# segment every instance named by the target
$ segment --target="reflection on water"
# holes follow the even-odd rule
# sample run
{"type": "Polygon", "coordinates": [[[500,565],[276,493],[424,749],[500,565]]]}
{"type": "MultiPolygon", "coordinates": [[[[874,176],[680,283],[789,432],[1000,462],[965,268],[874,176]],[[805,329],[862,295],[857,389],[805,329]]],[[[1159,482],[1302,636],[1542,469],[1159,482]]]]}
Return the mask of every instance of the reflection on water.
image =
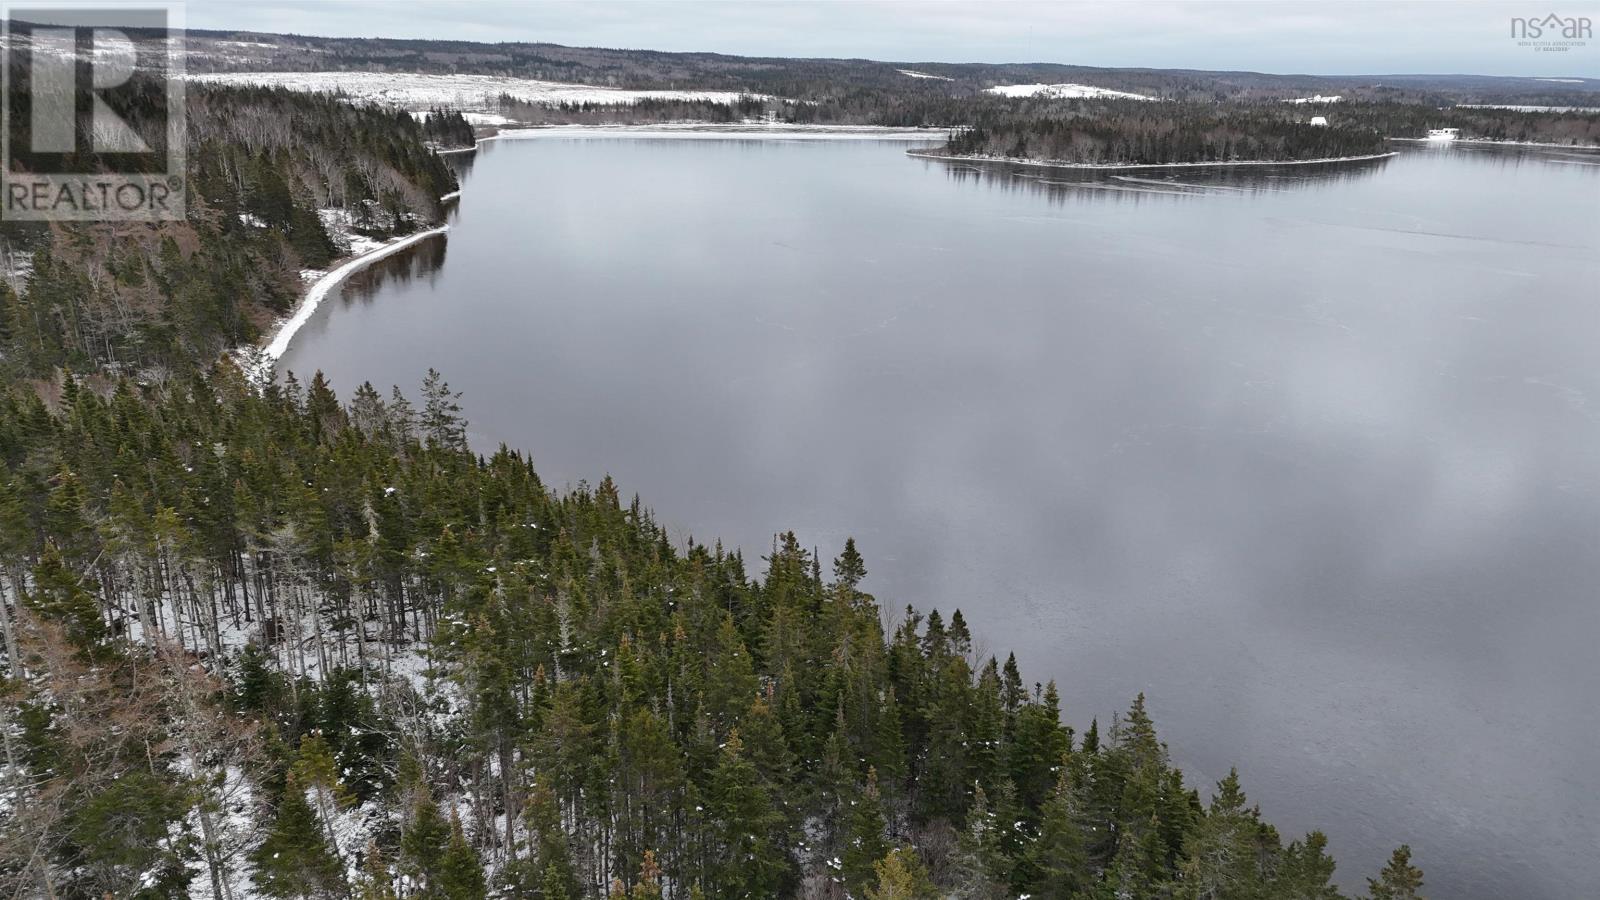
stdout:
{"type": "Polygon", "coordinates": [[[1323,827],[1352,889],[1402,841],[1415,848],[1432,896],[1475,899],[1583,897],[1600,878],[1594,772],[1600,769],[1600,602],[1600,369],[1593,350],[1600,335],[1600,169],[1596,154],[1495,147],[1402,148],[1399,157],[1349,167],[1025,175],[905,157],[905,144],[549,139],[490,143],[476,158],[447,241],[435,241],[350,285],[351,301],[326,303],[284,357],[284,369],[323,369],[342,392],[366,381],[414,388],[431,365],[465,393],[474,442],[527,447],[551,485],[612,474],[685,535],[719,536],[757,555],[782,528],[830,555],[853,533],[869,560],[869,588],[889,606],[962,607],[987,651],[1016,651],[1032,679],[1056,678],[1074,725],[1105,718],[1142,690],[1190,780],[1204,786],[1237,764],[1252,799],[1287,835],[1323,827]]]}
{"type": "Polygon", "coordinates": [[[341,289],[341,300],[346,303],[359,302],[366,305],[386,287],[407,288],[416,280],[430,287],[436,283],[437,272],[444,266],[448,244],[448,232],[422,240],[408,249],[378,260],[350,275],[341,289]]]}
{"type": "Polygon", "coordinates": [[[953,182],[963,184],[976,183],[992,189],[1038,191],[1057,203],[1106,201],[1135,203],[1152,198],[1195,197],[1230,192],[1249,194],[1290,190],[1313,185],[1369,177],[1381,171],[1388,159],[1298,166],[1216,166],[1163,169],[1100,170],[1046,167],[998,162],[940,161],[923,159],[928,166],[945,168],[953,182]]]}
{"type": "Polygon", "coordinates": [[[461,182],[465,183],[469,176],[479,155],[492,152],[492,148],[496,142],[489,141],[480,144],[477,150],[468,152],[461,152],[445,154],[441,157],[450,168],[454,171],[461,182]]]}

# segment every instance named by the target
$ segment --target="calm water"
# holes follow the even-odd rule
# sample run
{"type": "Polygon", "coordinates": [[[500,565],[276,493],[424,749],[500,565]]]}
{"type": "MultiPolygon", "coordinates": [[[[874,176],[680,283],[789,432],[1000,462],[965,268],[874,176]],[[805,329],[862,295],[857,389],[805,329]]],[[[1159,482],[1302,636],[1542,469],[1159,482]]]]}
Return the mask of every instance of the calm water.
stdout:
{"type": "Polygon", "coordinates": [[[475,443],[522,445],[554,485],[612,474],[682,534],[737,542],[754,558],[788,527],[829,558],[854,534],[885,607],[963,608],[988,652],[1016,651],[1030,678],[1056,678],[1074,724],[1107,718],[1142,690],[1190,780],[1206,786],[1237,763],[1249,794],[1286,833],[1325,828],[1348,886],[1375,872],[1395,844],[1412,843],[1434,898],[1584,897],[1600,878],[1600,235],[1600,154],[1415,147],[1390,160],[1341,168],[1073,177],[1043,169],[978,169],[907,158],[900,143],[545,138],[489,144],[473,164],[450,236],[353,284],[302,331],[282,366],[306,374],[319,367],[346,393],[365,380],[414,388],[429,364],[465,392],[475,443]]]}

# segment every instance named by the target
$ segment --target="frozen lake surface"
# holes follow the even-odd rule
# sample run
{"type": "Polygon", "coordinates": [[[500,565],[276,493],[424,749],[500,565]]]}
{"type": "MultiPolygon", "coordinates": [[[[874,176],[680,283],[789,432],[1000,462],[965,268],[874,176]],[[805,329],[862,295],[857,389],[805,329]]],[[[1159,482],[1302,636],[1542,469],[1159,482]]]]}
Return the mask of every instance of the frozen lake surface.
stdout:
{"type": "Polygon", "coordinates": [[[318,309],[282,362],[305,377],[320,367],[345,396],[363,381],[415,389],[430,364],[464,392],[475,443],[521,445],[555,486],[611,474],[682,534],[740,544],[756,570],[774,532],[792,528],[828,560],[854,534],[872,570],[867,585],[887,608],[962,608],[988,652],[1016,652],[1029,679],[1056,678],[1074,725],[1121,710],[1141,690],[1191,782],[1206,787],[1237,763],[1248,794],[1288,836],[1322,826],[1351,888],[1376,871],[1395,844],[1410,842],[1435,898],[1576,898],[1600,882],[1600,297],[1600,155],[1558,150],[1405,146],[1394,159],[1332,167],[1089,174],[940,163],[905,157],[906,143],[615,139],[568,135],[488,143],[472,162],[451,232],[360,275],[318,309]]]}

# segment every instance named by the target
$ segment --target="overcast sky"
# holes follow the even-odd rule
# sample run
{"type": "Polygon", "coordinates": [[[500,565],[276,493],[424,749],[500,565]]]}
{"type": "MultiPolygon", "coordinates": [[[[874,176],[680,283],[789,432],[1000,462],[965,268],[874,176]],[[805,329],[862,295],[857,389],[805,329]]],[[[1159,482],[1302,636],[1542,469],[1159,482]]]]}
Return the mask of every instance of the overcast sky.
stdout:
{"type": "Polygon", "coordinates": [[[348,36],[550,42],[573,45],[718,52],[747,55],[858,57],[897,61],[996,62],[1053,62],[1101,66],[1224,69],[1320,74],[1450,73],[1600,77],[1600,41],[1559,53],[1518,46],[1509,33],[1511,16],[1586,16],[1600,22],[1600,1],[1530,0],[1523,2],[1375,2],[1314,0],[1093,2],[855,0],[826,2],[779,0],[655,0],[648,2],[545,0],[189,0],[188,27],[348,36]]]}

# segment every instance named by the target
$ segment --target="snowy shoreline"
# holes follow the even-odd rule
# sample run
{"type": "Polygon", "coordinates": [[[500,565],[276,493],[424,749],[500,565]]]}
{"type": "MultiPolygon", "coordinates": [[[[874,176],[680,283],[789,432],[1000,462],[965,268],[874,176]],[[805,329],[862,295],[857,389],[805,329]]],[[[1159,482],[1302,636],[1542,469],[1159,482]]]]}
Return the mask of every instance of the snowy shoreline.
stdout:
{"type": "Polygon", "coordinates": [[[1005,163],[1040,167],[1091,170],[1127,170],[1207,167],[1274,166],[1308,165],[1365,161],[1388,158],[1399,154],[1395,151],[1366,155],[1305,160],[1250,160],[1199,162],[1149,163],[1078,163],[1062,161],[1049,161],[1010,157],[966,155],[959,156],[908,150],[906,155],[926,159],[955,161],[1005,163]]]}
{"type": "Polygon", "coordinates": [[[264,381],[267,374],[265,369],[273,365],[284,355],[296,333],[305,325],[328,294],[351,274],[379,260],[426,239],[446,233],[450,226],[446,224],[398,238],[352,258],[323,274],[310,285],[291,314],[276,325],[265,345],[260,345],[264,364],[262,370],[249,372],[253,380],[264,381]]]}

